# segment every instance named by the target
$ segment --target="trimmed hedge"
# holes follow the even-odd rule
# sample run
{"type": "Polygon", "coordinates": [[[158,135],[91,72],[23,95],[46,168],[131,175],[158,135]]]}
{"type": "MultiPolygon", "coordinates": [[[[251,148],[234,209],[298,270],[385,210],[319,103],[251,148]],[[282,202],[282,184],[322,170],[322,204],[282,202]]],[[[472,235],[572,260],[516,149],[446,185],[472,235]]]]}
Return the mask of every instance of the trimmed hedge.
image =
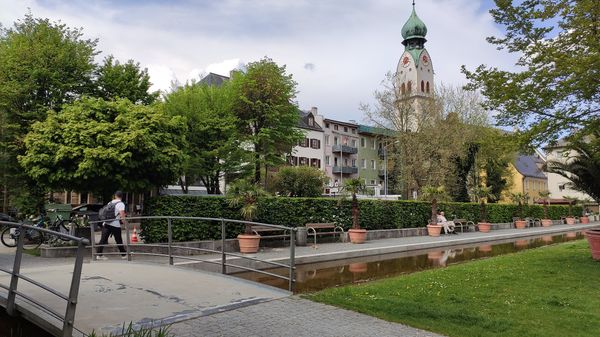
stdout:
{"type": "MultiPolygon", "coordinates": [[[[259,200],[257,222],[295,227],[314,222],[338,222],[347,230],[351,225],[351,203],[350,199],[272,197],[259,200]]],[[[359,200],[361,227],[367,229],[390,229],[424,227],[428,222],[431,212],[431,206],[428,202],[413,201],[359,200]]],[[[230,207],[224,197],[173,196],[159,196],[146,201],[143,215],[161,215],[206,217],[240,219],[239,208],[230,207]]],[[[187,241],[217,239],[221,238],[220,227],[217,223],[195,221],[173,220],[173,238],[177,241],[187,241]]],[[[438,204],[439,210],[445,211],[447,219],[462,218],[477,222],[479,214],[479,205],[474,203],[457,203],[452,202],[438,204]]],[[[142,230],[141,235],[146,242],[167,242],[167,221],[146,220],[141,224],[142,230]]],[[[494,223],[511,222],[517,206],[502,204],[487,204],[488,221],[494,223]]],[[[549,206],[549,217],[556,220],[568,214],[568,206],[549,206]]],[[[525,216],[539,218],[543,217],[543,206],[527,205],[523,207],[525,216]]],[[[227,236],[232,238],[243,231],[243,226],[229,224],[227,228],[227,236]]],[[[579,215],[582,211],[581,207],[573,207],[573,213],[579,215]]]]}

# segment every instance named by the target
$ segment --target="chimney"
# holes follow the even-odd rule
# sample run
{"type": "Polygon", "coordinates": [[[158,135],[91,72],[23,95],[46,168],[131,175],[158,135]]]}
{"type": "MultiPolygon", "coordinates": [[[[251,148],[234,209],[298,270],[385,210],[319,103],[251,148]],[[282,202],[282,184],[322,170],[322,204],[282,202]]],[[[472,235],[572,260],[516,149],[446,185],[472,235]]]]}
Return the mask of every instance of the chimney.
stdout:
{"type": "Polygon", "coordinates": [[[310,110],[313,115],[318,115],[318,108],[316,107],[311,107],[311,110],[310,110]]]}

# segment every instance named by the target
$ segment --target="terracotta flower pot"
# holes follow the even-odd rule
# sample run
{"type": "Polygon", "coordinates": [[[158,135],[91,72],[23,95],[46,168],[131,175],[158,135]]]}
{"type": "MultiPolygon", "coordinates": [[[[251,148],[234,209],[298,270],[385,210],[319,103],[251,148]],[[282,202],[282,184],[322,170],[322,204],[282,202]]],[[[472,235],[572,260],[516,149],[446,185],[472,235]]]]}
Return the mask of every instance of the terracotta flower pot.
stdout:
{"type": "Polygon", "coordinates": [[[518,229],[523,229],[527,226],[526,225],[527,222],[523,220],[516,220],[515,223],[515,227],[518,229]]]}
{"type": "Polygon", "coordinates": [[[479,231],[482,232],[486,233],[490,231],[491,229],[491,223],[483,222],[479,222],[478,225],[479,231]]]}
{"type": "Polygon", "coordinates": [[[368,268],[368,264],[366,263],[352,263],[350,264],[349,265],[348,270],[353,273],[362,273],[367,272],[368,268]]]}
{"type": "Polygon", "coordinates": [[[356,244],[360,244],[365,242],[366,241],[367,231],[366,229],[349,229],[348,232],[350,239],[351,242],[356,244]]]}
{"type": "Polygon", "coordinates": [[[238,237],[239,244],[241,253],[256,253],[258,250],[261,236],[259,235],[253,235],[239,234],[238,237]]]}
{"type": "Polygon", "coordinates": [[[588,230],[584,232],[584,234],[588,241],[591,251],[593,260],[600,260],[600,230],[588,230]]]}
{"type": "Polygon", "coordinates": [[[492,250],[492,245],[480,245],[479,247],[479,251],[481,252],[488,253],[486,252],[491,252],[492,250]]]}
{"type": "Polygon", "coordinates": [[[440,236],[441,231],[443,226],[441,225],[433,225],[429,224],[428,226],[427,224],[428,235],[431,236],[436,237],[440,236]]]}
{"type": "Polygon", "coordinates": [[[583,224],[589,224],[590,221],[588,216],[583,216],[581,217],[580,218],[580,223],[583,224]]]}
{"type": "Polygon", "coordinates": [[[573,239],[577,237],[577,233],[575,232],[570,232],[565,234],[566,238],[573,239]]]}
{"type": "Polygon", "coordinates": [[[552,220],[550,219],[541,219],[541,223],[543,227],[550,227],[552,224],[552,220]]]}
{"type": "Polygon", "coordinates": [[[439,260],[442,256],[443,255],[443,251],[432,251],[427,253],[428,259],[433,260],[439,260]]]}
{"type": "Polygon", "coordinates": [[[542,239],[544,242],[549,243],[553,242],[553,237],[550,235],[546,235],[548,236],[543,236],[542,239]]]}
{"type": "Polygon", "coordinates": [[[515,246],[518,247],[524,247],[528,246],[529,242],[528,240],[516,240],[515,242],[515,246]]]}
{"type": "Polygon", "coordinates": [[[566,217],[566,224],[570,225],[574,225],[575,223],[575,218],[573,217],[566,217]]]}

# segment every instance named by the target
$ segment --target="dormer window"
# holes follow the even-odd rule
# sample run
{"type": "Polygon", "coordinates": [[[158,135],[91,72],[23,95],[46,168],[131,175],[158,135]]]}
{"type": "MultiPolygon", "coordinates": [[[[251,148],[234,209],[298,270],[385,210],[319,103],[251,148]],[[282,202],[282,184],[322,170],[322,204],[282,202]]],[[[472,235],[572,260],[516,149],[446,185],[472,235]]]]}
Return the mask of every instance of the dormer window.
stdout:
{"type": "Polygon", "coordinates": [[[308,125],[310,126],[314,126],[314,118],[311,116],[309,116],[308,121],[308,125]]]}

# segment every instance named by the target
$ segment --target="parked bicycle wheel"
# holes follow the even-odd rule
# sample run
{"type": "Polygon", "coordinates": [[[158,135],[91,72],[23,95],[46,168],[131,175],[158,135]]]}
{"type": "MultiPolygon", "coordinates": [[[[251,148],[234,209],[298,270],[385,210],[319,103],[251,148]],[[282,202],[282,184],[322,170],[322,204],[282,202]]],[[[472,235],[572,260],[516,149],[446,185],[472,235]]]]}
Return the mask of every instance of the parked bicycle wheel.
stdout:
{"type": "MultiPolygon", "coordinates": [[[[61,218],[57,218],[57,219],[52,225],[49,229],[63,234],[70,234],[69,225],[68,227],[69,222],[68,220],[64,220],[61,218]]],[[[61,236],[57,236],[60,240],[65,241],[69,241],[70,239],[61,236]]]]}
{"type": "Polygon", "coordinates": [[[41,244],[45,242],[46,239],[44,233],[41,232],[36,230],[30,229],[28,229],[26,234],[25,237],[24,248],[27,249],[34,249],[38,248],[41,244]]]}
{"type": "Polygon", "coordinates": [[[11,227],[5,227],[0,234],[0,240],[4,246],[9,247],[16,247],[17,243],[17,241],[15,235],[11,233],[11,227]]]}

